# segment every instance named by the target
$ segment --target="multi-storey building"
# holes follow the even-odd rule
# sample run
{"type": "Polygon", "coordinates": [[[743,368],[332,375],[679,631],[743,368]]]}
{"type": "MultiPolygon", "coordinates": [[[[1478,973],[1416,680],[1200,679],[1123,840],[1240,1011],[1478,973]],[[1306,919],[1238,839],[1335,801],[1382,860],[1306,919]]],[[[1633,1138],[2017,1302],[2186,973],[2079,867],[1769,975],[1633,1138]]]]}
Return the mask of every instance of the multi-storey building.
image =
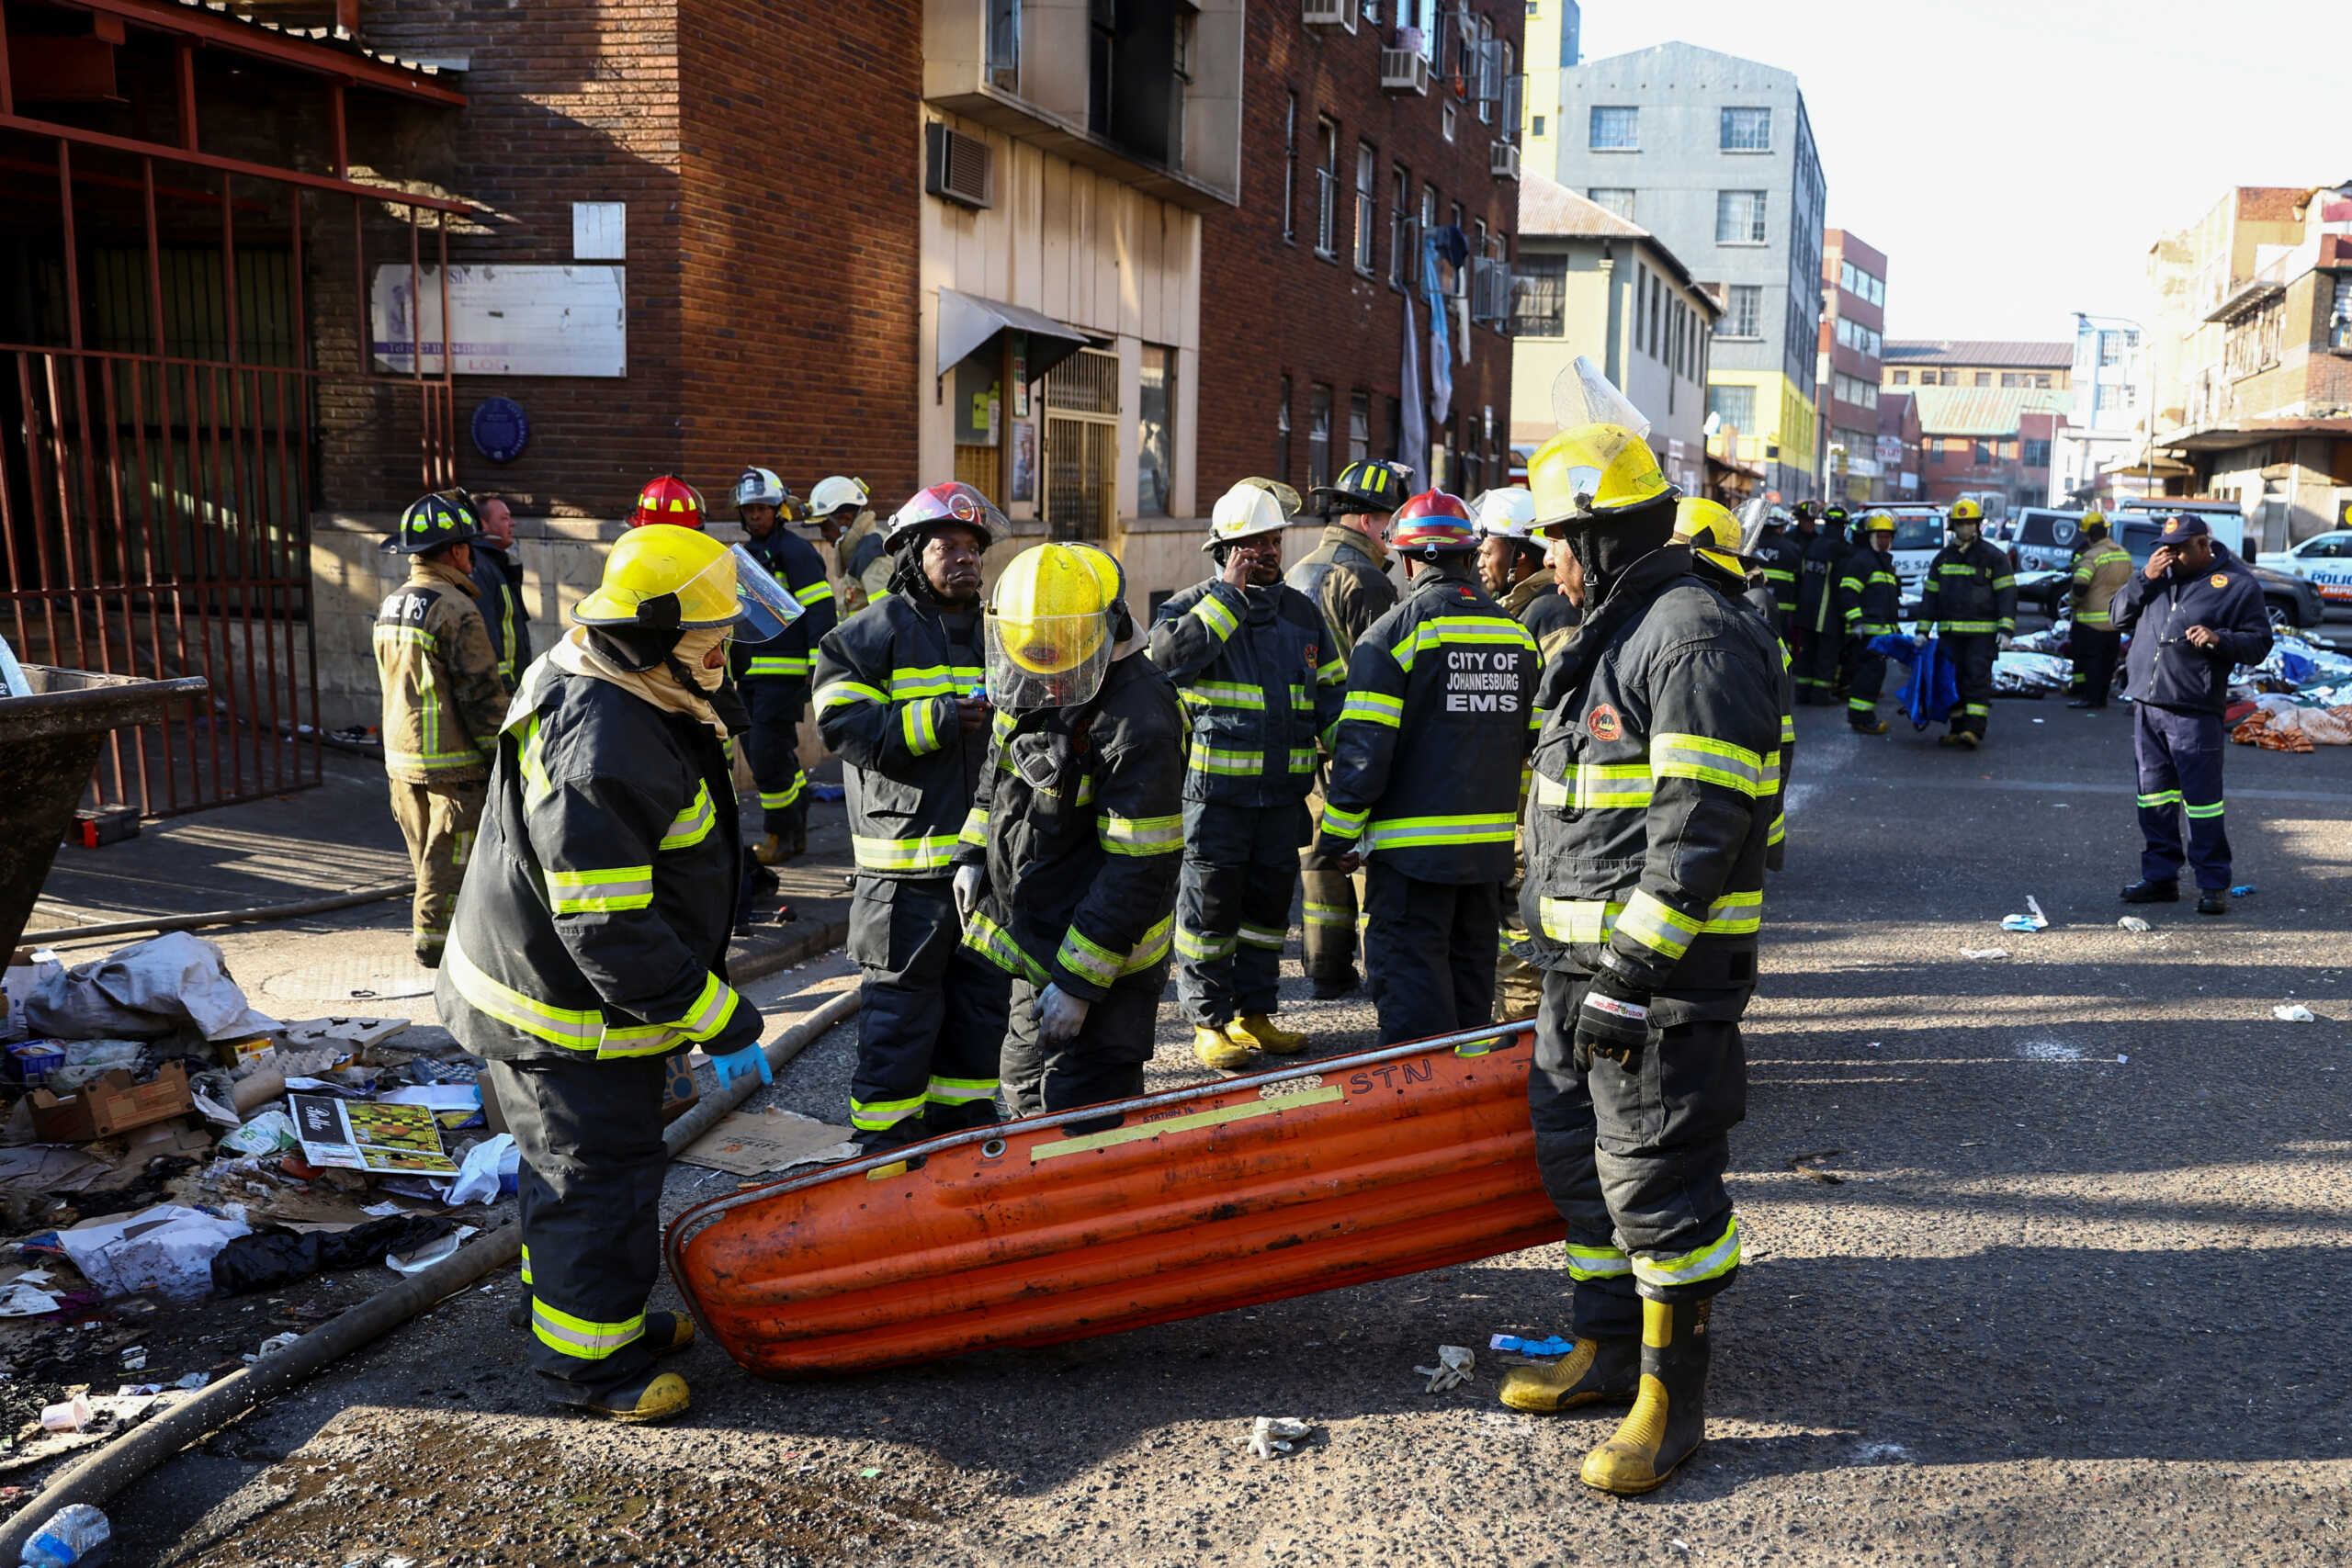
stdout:
{"type": "Polygon", "coordinates": [[[1945,505],[1965,494],[1988,501],[1996,496],[2005,505],[1988,507],[1988,516],[2019,506],[2043,504],[2048,493],[2052,444],[2063,420],[2068,395],[2059,390],[1932,387],[1914,389],[1907,394],[1917,413],[1924,502],[1945,505]]]}
{"type": "Polygon", "coordinates": [[[2071,385],[2075,344],[2059,341],[2037,342],[1928,340],[1887,340],[1883,346],[1882,364],[1884,388],[1902,389],[1933,387],[2022,390],[2066,390],[2071,385]]]}
{"type": "Polygon", "coordinates": [[[2146,493],[2153,477],[2145,467],[2132,468],[2129,458],[2135,449],[2144,453],[2145,416],[2140,395],[2143,342],[2140,323],[2125,318],[2078,313],[2070,377],[2072,400],[2068,418],[2053,449],[2050,503],[2060,507],[2114,503],[2121,495],[2146,493]]]}
{"type": "Polygon", "coordinates": [[[2193,227],[2163,238],[2151,253],[2150,273],[2159,306],[2149,326],[2154,438],[2160,480],[2170,471],[2172,493],[2225,496],[2238,501],[2248,520],[2248,546],[2275,551],[2323,531],[2352,525],[2352,186],[2310,189],[2238,186],[2193,227]]]}
{"type": "Polygon", "coordinates": [[[1825,235],[1821,288],[1824,306],[1818,338],[1817,380],[1820,390],[1823,491],[1852,503],[1894,499],[1896,491],[1878,457],[1880,375],[1887,257],[1848,231],[1831,228],[1825,235]]]}
{"type": "Polygon", "coordinates": [[[1690,494],[1707,494],[1705,418],[1708,366],[1722,305],[1653,234],[1539,174],[1529,174],[1521,204],[1516,308],[1513,323],[1512,443],[1527,452],[1555,432],[1552,389],[1580,355],[1600,367],[1651,423],[1648,439],[1668,479],[1690,494]]]}
{"type": "Polygon", "coordinates": [[[1759,467],[1768,488],[1793,500],[1817,487],[1817,347],[1826,186],[1802,92],[1792,73],[1677,41],[1562,70],[1556,179],[1653,234],[1725,303],[1709,367],[1711,404],[1719,428],[1740,431],[1738,447],[1724,455],[1759,467]]]}
{"type": "Polygon", "coordinates": [[[1558,152],[1564,130],[1561,116],[1561,73],[1581,63],[1581,9],[1578,0],[1528,0],[1524,40],[1525,93],[1523,105],[1522,141],[1528,165],[1550,176],[1558,167],[1558,152]]]}

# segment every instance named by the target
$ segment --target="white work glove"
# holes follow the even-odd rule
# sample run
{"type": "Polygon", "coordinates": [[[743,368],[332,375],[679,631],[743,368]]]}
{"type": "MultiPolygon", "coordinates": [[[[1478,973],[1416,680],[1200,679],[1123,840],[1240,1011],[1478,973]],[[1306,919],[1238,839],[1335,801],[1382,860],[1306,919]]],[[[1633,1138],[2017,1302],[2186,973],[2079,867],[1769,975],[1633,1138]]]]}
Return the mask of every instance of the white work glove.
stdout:
{"type": "Polygon", "coordinates": [[[1928,647],[1931,640],[1928,635],[1917,635],[1914,639],[1916,648],[1923,650],[1928,647]]]}
{"type": "Polygon", "coordinates": [[[1049,984],[1039,995],[1033,1010],[1038,1024],[1040,1043],[1046,1044],[1062,1044],[1074,1038],[1083,1026],[1091,1009],[1091,1002],[1069,994],[1055,984],[1049,984]]]}
{"type": "Polygon", "coordinates": [[[1252,1432],[1246,1441],[1250,1451],[1259,1458],[1272,1460],[1277,1452],[1285,1453],[1292,1451],[1295,1442],[1307,1437],[1311,1431],[1310,1424],[1297,1418],[1260,1416],[1254,1419],[1252,1432]]]}
{"type": "Polygon", "coordinates": [[[1416,1374],[1430,1378],[1425,1392],[1436,1393],[1448,1391],[1468,1381],[1475,1368],[1475,1356],[1470,1348],[1459,1346],[1442,1345],[1439,1348],[1439,1365],[1435,1368],[1418,1366],[1413,1369],[1416,1374]]]}
{"type": "Polygon", "coordinates": [[[987,871],[983,864],[973,863],[961,866],[955,871],[952,881],[952,896],[960,919],[967,922],[984,890],[987,880],[987,871]]]}

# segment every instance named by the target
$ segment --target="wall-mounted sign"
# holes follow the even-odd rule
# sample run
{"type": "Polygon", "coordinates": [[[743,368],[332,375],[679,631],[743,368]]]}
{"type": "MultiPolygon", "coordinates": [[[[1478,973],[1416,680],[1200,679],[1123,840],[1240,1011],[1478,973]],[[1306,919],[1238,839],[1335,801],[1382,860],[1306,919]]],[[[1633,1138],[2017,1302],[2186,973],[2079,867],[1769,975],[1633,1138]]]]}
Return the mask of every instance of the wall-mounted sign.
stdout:
{"type": "Polygon", "coordinates": [[[469,421],[469,434],[480,454],[492,463],[503,465],[513,461],[524,452],[529,439],[529,423],[522,405],[504,396],[491,396],[477,405],[469,421]]]}
{"type": "MultiPolygon", "coordinates": [[[[627,376],[626,268],[618,265],[454,266],[449,269],[448,307],[454,321],[450,364],[453,374],[618,378],[627,376]]],[[[424,374],[437,375],[443,370],[442,289],[438,269],[387,263],[375,268],[369,294],[373,362],[378,371],[413,375],[417,357],[417,317],[422,314],[424,374]],[[420,312],[411,292],[422,296],[420,312]]]]}

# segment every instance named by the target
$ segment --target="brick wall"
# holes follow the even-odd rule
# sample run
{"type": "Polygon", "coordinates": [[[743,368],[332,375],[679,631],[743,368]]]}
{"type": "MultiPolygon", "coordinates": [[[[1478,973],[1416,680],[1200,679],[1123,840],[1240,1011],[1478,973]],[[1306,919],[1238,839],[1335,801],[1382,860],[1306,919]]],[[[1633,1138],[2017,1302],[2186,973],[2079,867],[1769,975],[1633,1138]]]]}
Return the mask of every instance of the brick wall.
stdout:
{"type": "Polygon", "coordinates": [[[747,462],[775,468],[799,494],[829,473],[860,475],[890,507],[916,488],[917,275],[921,188],[921,0],[843,0],[812,28],[806,13],[753,0],[728,0],[687,8],[680,37],[685,96],[680,249],[684,309],[686,472],[715,504],[747,462]]]}
{"type": "MultiPolygon", "coordinates": [[[[1363,25],[1355,35],[1304,29],[1297,0],[1249,7],[1241,206],[1209,215],[1204,230],[1198,497],[1204,512],[1233,482],[1273,467],[1280,377],[1291,380],[1291,482],[1306,485],[1309,384],[1321,382],[1333,389],[1332,472],[1347,462],[1349,394],[1371,394],[1370,453],[1385,456],[1391,441],[1386,400],[1400,394],[1401,295],[1388,284],[1393,167],[1401,161],[1410,172],[1415,218],[1425,182],[1439,187],[1439,225],[1450,222],[1452,203],[1463,204],[1464,231],[1480,218],[1516,252],[1517,184],[1493,179],[1487,160],[1498,125],[1480,122],[1470,101],[1457,103],[1455,140],[1441,135],[1442,85],[1427,97],[1384,95],[1379,85],[1379,50],[1392,29],[1363,25]],[[1315,254],[1317,115],[1338,121],[1340,150],[1334,262],[1315,254]],[[1352,257],[1356,146],[1361,140],[1374,146],[1377,170],[1373,276],[1358,274],[1352,257]],[[1299,104],[1293,242],[1283,238],[1286,103],[1294,91],[1299,104]]],[[[1489,325],[1473,327],[1471,364],[1454,363],[1453,429],[1494,408],[1497,454],[1507,454],[1510,341],[1489,325]]],[[[1498,3],[1491,11],[1498,37],[1521,43],[1523,10],[1498,3]]],[[[1416,305],[1426,378],[1428,310],[1416,305]]],[[[1502,483],[1498,461],[1484,483],[1502,483]]]]}

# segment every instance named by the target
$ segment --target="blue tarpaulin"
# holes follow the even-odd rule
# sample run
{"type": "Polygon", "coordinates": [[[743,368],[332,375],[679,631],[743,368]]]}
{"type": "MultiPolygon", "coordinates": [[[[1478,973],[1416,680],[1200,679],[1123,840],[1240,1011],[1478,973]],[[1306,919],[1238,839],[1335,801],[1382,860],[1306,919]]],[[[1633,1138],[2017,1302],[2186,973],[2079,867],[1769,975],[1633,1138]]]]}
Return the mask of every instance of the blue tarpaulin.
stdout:
{"type": "Polygon", "coordinates": [[[1896,698],[1918,730],[1946,720],[1959,700],[1956,671],[1949,656],[1942,652],[1939,640],[1932,640],[1922,649],[1909,637],[1883,636],[1873,640],[1873,649],[1909,664],[1912,671],[1896,698]]]}

